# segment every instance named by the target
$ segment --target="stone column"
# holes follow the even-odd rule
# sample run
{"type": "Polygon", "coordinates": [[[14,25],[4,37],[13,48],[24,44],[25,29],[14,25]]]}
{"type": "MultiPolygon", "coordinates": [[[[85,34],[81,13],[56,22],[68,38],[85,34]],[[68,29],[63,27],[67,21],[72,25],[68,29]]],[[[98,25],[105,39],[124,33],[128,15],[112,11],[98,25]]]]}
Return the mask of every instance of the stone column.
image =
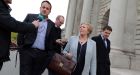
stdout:
{"type": "MultiPolygon", "coordinates": [[[[139,64],[140,64],[140,0],[134,0],[134,1],[133,0],[131,1],[131,0],[129,0],[132,6],[133,5],[133,7],[136,7],[136,8],[131,8],[130,12],[131,11],[131,15],[135,15],[136,21],[134,21],[134,24],[131,23],[131,26],[135,26],[136,23],[136,27],[135,27],[135,41],[134,41],[134,45],[135,45],[134,50],[135,50],[135,56],[134,57],[132,57],[132,68],[133,70],[139,70],[140,71],[140,65],[139,64]],[[136,12],[136,15],[135,15],[135,12],[136,12]],[[132,3],[134,3],[132,4],[132,3]],[[132,12],[133,12],[133,13],[132,12]]],[[[135,20],[132,16],[129,16],[132,17],[130,19],[132,19],[130,22],[132,21],[135,20]]],[[[132,27],[131,28],[132,28],[132,27]]]]}
{"type": "Polygon", "coordinates": [[[91,18],[90,14],[91,16],[92,5],[94,0],[84,0],[83,3],[83,8],[81,18],[81,23],[86,22],[91,23],[90,20],[91,22],[91,18]]]}
{"type": "Polygon", "coordinates": [[[76,6],[75,10],[76,8],[75,18],[74,26],[73,30],[72,35],[78,35],[79,31],[79,27],[81,19],[82,10],[83,6],[83,0],[78,0],[76,6]]]}
{"type": "Polygon", "coordinates": [[[111,1],[110,14],[109,21],[109,25],[112,27],[113,31],[110,36],[111,43],[111,47],[116,49],[123,50],[123,38],[124,40],[123,36],[124,32],[124,27],[126,19],[126,14],[127,4],[127,0],[113,0],[111,1]]]}
{"type": "Polygon", "coordinates": [[[76,5],[76,0],[69,0],[69,4],[68,9],[66,23],[65,34],[65,38],[69,38],[71,36],[73,28],[75,15],[76,5]]]}
{"type": "Polygon", "coordinates": [[[98,20],[100,8],[100,1],[98,0],[94,0],[94,2],[92,3],[94,3],[92,7],[91,19],[91,23],[93,26],[93,32],[91,36],[95,36],[93,35],[97,34],[98,30],[98,20]]]}
{"type": "Polygon", "coordinates": [[[124,38],[125,28],[126,20],[127,12],[127,8],[128,0],[112,0],[111,2],[110,13],[109,20],[109,24],[112,28],[113,30],[110,36],[111,44],[111,51],[110,55],[111,63],[111,67],[123,68],[128,69],[130,68],[131,62],[130,57],[124,53],[125,49],[124,50],[124,46],[125,42],[124,44],[124,39],[127,39],[125,38],[124,38]]]}

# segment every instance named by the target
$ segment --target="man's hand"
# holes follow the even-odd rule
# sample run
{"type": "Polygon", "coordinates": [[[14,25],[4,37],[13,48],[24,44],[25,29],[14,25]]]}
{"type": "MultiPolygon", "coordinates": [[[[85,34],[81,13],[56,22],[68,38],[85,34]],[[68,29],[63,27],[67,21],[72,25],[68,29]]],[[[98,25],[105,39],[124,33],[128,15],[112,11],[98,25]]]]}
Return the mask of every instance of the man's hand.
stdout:
{"type": "Polygon", "coordinates": [[[56,42],[57,43],[61,45],[64,45],[67,41],[68,40],[64,38],[62,39],[57,39],[56,42]]]}
{"type": "Polygon", "coordinates": [[[36,28],[39,27],[39,20],[35,20],[32,22],[32,25],[33,23],[36,28]]]}
{"type": "Polygon", "coordinates": [[[61,44],[62,44],[62,43],[61,39],[57,39],[56,42],[56,43],[61,44]]]}
{"type": "Polygon", "coordinates": [[[72,60],[73,55],[71,54],[73,53],[66,53],[66,58],[70,60],[72,60]]]}

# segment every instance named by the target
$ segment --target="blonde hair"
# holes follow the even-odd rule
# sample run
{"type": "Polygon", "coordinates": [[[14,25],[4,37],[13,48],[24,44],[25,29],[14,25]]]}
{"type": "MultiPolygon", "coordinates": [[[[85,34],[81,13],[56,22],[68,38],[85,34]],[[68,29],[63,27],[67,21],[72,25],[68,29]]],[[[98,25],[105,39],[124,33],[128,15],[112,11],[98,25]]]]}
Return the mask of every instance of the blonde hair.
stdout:
{"type": "Polygon", "coordinates": [[[89,33],[88,32],[88,36],[92,33],[93,29],[93,26],[89,23],[81,23],[81,25],[86,25],[88,29],[89,33]]]}

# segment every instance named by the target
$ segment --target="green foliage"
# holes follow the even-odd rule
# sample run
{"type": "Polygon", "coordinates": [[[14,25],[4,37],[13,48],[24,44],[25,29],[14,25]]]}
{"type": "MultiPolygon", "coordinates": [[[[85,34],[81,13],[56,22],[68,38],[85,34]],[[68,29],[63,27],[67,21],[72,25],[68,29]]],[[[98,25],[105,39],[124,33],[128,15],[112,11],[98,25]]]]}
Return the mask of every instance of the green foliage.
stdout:
{"type": "Polygon", "coordinates": [[[16,42],[17,38],[17,33],[12,32],[11,35],[11,41],[12,41],[16,42]]]}

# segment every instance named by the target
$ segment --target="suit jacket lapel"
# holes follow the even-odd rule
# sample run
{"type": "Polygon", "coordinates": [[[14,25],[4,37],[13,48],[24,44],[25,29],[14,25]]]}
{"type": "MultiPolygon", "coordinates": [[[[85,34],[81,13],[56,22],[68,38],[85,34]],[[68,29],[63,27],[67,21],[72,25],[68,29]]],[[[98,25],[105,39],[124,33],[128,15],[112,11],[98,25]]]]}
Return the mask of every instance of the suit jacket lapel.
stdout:
{"type": "Polygon", "coordinates": [[[111,48],[110,47],[110,43],[108,39],[106,40],[107,42],[107,49],[111,48]]]}
{"type": "MultiPolygon", "coordinates": [[[[38,14],[29,14],[27,18],[27,22],[30,23],[31,23],[35,20],[37,20],[37,18],[38,14]]],[[[34,38],[34,42],[37,36],[37,33],[38,29],[37,27],[35,33],[34,31],[32,37],[34,38]]],[[[25,20],[25,22],[26,22],[26,21],[25,20]]]]}
{"type": "MultiPolygon", "coordinates": [[[[105,43],[100,34],[99,38],[101,39],[101,43],[104,47],[106,49],[105,43]]],[[[108,44],[108,43],[107,42],[107,44],[108,44]]]]}
{"type": "Polygon", "coordinates": [[[33,20],[37,20],[38,14],[30,14],[28,17],[30,22],[35,21],[33,20]]]}
{"type": "Polygon", "coordinates": [[[49,35],[51,27],[52,27],[50,21],[51,20],[47,20],[48,24],[47,26],[46,37],[49,35]]]}
{"type": "MultiPolygon", "coordinates": [[[[37,20],[38,14],[34,14],[34,15],[31,16],[33,17],[29,17],[32,21],[37,20]]],[[[36,28],[35,35],[37,37],[38,28],[36,28]]]]}

